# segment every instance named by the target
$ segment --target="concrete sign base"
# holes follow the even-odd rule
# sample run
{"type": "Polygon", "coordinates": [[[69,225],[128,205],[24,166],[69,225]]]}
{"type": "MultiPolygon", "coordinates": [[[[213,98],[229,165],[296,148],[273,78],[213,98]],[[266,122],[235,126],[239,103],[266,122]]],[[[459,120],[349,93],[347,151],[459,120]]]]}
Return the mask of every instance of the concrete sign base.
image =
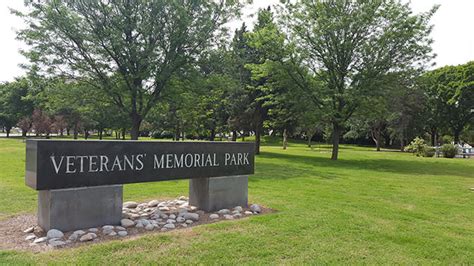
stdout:
{"type": "Polygon", "coordinates": [[[201,178],[191,179],[189,189],[189,204],[197,207],[200,209],[210,212],[226,208],[230,209],[236,206],[246,207],[248,203],[248,175],[239,175],[237,176],[229,176],[219,177],[201,178]]]}
{"type": "Polygon", "coordinates": [[[38,191],[38,225],[44,230],[57,229],[63,231],[68,231],[80,229],[85,229],[105,225],[119,225],[122,215],[123,185],[111,185],[105,186],[64,189],[38,191]]]}

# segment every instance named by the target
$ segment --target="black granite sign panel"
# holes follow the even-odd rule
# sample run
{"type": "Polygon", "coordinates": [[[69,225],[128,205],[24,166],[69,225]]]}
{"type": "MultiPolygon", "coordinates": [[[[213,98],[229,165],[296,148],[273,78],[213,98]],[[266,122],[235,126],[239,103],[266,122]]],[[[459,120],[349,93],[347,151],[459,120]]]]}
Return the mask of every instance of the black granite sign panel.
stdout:
{"type": "Polygon", "coordinates": [[[26,147],[26,184],[37,190],[42,190],[107,185],[195,178],[242,175],[254,174],[254,153],[255,147],[253,143],[231,142],[163,142],[141,141],[78,141],[56,140],[27,140],[26,147]]]}

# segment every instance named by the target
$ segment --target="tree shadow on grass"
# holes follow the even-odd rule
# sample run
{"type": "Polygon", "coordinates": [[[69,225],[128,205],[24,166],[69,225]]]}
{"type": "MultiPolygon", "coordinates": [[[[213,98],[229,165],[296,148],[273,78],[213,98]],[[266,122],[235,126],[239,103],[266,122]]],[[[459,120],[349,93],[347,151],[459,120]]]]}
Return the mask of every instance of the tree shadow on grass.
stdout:
{"type": "Polygon", "coordinates": [[[268,172],[276,174],[272,178],[284,179],[294,177],[311,175],[315,173],[322,178],[331,179],[338,177],[337,169],[354,170],[368,170],[383,173],[385,172],[412,175],[453,176],[459,177],[474,178],[474,172],[466,167],[445,163],[439,160],[433,161],[407,160],[399,160],[383,158],[377,159],[370,159],[366,158],[356,159],[340,159],[333,161],[327,158],[312,156],[276,153],[265,151],[259,155],[260,158],[271,159],[278,159],[274,162],[268,161],[257,163],[257,171],[260,167],[265,170],[267,176],[268,172]],[[326,168],[325,172],[319,172],[314,168],[326,168]],[[327,168],[334,168],[334,173],[328,172],[327,168]]]}

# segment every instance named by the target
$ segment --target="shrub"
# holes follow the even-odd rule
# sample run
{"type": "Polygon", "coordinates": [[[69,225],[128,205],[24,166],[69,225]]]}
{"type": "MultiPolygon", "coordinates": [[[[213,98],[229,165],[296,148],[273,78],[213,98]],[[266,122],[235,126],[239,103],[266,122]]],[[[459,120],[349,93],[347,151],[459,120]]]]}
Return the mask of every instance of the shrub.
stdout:
{"type": "Polygon", "coordinates": [[[456,147],[452,144],[444,144],[443,146],[442,144],[441,150],[445,158],[454,158],[457,153],[457,151],[456,147]]]}
{"type": "Polygon", "coordinates": [[[427,145],[426,144],[423,148],[423,156],[426,157],[433,157],[435,155],[436,151],[437,150],[433,147],[431,147],[427,145]]]}
{"type": "Polygon", "coordinates": [[[417,137],[410,143],[410,144],[406,146],[404,150],[407,152],[411,152],[415,154],[413,155],[419,156],[423,155],[423,151],[425,146],[426,146],[424,139],[417,137]]]}

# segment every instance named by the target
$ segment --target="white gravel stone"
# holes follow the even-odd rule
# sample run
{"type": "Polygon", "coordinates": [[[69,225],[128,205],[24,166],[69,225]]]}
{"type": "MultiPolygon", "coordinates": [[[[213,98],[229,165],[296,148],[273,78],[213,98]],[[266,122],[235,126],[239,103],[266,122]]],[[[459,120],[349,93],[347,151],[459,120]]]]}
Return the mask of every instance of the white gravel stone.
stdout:
{"type": "Polygon", "coordinates": [[[172,223],[168,223],[170,224],[166,224],[162,227],[164,228],[171,229],[175,229],[175,225],[172,223]]]}
{"type": "Polygon", "coordinates": [[[118,234],[114,231],[111,232],[107,235],[111,236],[115,236],[118,234]]]}
{"type": "Polygon", "coordinates": [[[77,230],[72,233],[78,235],[80,235],[78,236],[85,234],[86,232],[82,230],[77,230]]]}
{"type": "Polygon", "coordinates": [[[140,221],[136,223],[138,224],[135,225],[136,228],[143,228],[144,226],[140,221]]]}
{"type": "Polygon", "coordinates": [[[94,233],[88,233],[86,234],[82,236],[81,236],[79,240],[82,242],[91,241],[96,238],[97,238],[97,235],[94,233]]]}
{"type": "Polygon", "coordinates": [[[45,240],[46,242],[48,238],[46,237],[41,237],[36,239],[32,242],[36,244],[45,242],[45,240]]]}
{"type": "Polygon", "coordinates": [[[217,214],[211,214],[209,217],[209,218],[214,220],[215,219],[219,219],[219,215],[217,214]]]}
{"type": "Polygon", "coordinates": [[[261,212],[261,208],[260,206],[256,204],[252,204],[250,207],[250,209],[252,212],[259,213],[261,212]]]}
{"type": "Polygon", "coordinates": [[[191,220],[186,220],[185,223],[187,224],[191,224],[194,222],[191,220]]]}
{"type": "Polygon", "coordinates": [[[108,229],[104,229],[102,232],[103,234],[108,235],[113,232],[114,232],[113,227],[112,229],[106,228],[108,229]]]}
{"type": "Polygon", "coordinates": [[[127,228],[127,227],[131,227],[135,225],[135,222],[129,219],[122,219],[121,222],[121,226],[127,228]]]}
{"type": "Polygon", "coordinates": [[[47,237],[48,239],[57,238],[62,238],[64,235],[64,233],[59,230],[55,229],[52,229],[47,232],[47,237]]]}
{"type": "Polygon", "coordinates": [[[151,200],[151,201],[147,203],[148,207],[156,207],[160,202],[157,200],[151,200]]]}
{"type": "Polygon", "coordinates": [[[172,219],[169,219],[165,222],[168,223],[176,223],[176,220],[172,219]]]}
{"type": "Polygon", "coordinates": [[[125,228],[121,226],[116,226],[115,229],[119,231],[126,231],[126,228],[125,228]]]}
{"type": "Polygon", "coordinates": [[[240,213],[235,213],[237,214],[233,214],[234,218],[241,218],[242,216],[242,214],[240,213]]]}
{"type": "Polygon", "coordinates": [[[159,207],[159,210],[162,211],[168,211],[171,209],[165,206],[162,207],[159,207]]]}
{"type": "Polygon", "coordinates": [[[199,219],[199,214],[195,213],[185,213],[183,216],[184,219],[189,220],[198,221],[199,219]]]}
{"type": "Polygon", "coordinates": [[[176,219],[176,215],[174,214],[172,214],[168,216],[170,217],[168,218],[172,219],[176,219]]]}
{"type": "Polygon", "coordinates": [[[240,214],[240,212],[236,210],[233,210],[235,211],[232,211],[232,214],[236,215],[234,214],[240,214]]]}
{"type": "Polygon", "coordinates": [[[128,234],[128,232],[126,231],[119,231],[117,234],[122,237],[129,235],[128,234]]]}
{"type": "Polygon", "coordinates": [[[87,230],[90,232],[96,233],[100,230],[98,228],[91,228],[87,230]]]}
{"type": "Polygon", "coordinates": [[[176,218],[176,220],[178,223],[182,223],[185,222],[185,218],[181,217],[177,217],[179,218],[176,218]]]}
{"type": "Polygon", "coordinates": [[[233,220],[234,218],[232,215],[226,214],[225,213],[224,218],[227,220],[233,220]]]}
{"type": "Polygon", "coordinates": [[[228,209],[222,209],[218,211],[218,214],[224,215],[225,214],[229,214],[230,212],[230,210],[228,209]]]}
{"type": "Polygon", "coordinates": [[[29,235],[25,237],[25,240],[29,241],[32,240],[36,239],[36,235],[29,235]]]}
{"type": "Polygon", "coordinates": [[[245,211],[244,214],[247,215],[251,215],[254,213],[250,211],[245,211]]]}
{"type": "Polygon", "coordinates": [[[22,232],[27,233],[33,233],[35,228],[36,227],[30,227],[26,229],[22,232]]]}
{"type": "Polygon", "coordinates": [[[133,209],[137,207],[138,205],[136,202],[130,201],[128,202],[123,203],[123,207],[125,208],[129,208],[133,209]]]}
{"type": "Polygon", "coordinates": [[[243,210],[244,209],[240,206],[236,206],[234,209],[234,211],[242,212],[243,210]]]}

